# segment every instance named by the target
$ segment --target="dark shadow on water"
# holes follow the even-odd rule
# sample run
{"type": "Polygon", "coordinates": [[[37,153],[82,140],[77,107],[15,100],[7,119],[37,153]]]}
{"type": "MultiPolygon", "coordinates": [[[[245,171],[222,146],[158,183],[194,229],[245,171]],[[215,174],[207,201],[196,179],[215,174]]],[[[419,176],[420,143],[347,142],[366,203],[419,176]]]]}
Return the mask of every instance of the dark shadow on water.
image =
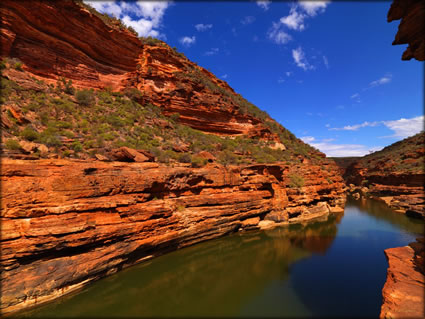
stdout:
{"type": "Polygon", "coordinates": [[[296,225],[269,230],[235,234],[172,252],[128,269],[94,283],[82,291],[21,314],[25,317],[110,317],[225,316],[277,316],[281,317],[308,316],[379,316],[380,300],[387,267],[383,249],[396,246],[415,236],[423,224],[407,221],[380,211],[380,206],[349,201],[344,214],[331,215],[326,221],[312,223],[306,226],[296,225]],[[400,236],[400,232],[408,233],[407,238],[400,236]]]}

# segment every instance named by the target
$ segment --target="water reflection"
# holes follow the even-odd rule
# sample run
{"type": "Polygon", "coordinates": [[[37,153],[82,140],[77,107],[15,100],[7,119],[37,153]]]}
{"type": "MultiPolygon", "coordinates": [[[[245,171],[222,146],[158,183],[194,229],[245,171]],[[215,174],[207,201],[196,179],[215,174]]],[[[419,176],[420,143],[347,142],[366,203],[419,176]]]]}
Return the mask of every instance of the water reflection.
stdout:
{"type": "Polygon", "coordinates": [[[173,252],[138,266],[129,269],[95,283],[79,294],[62,298],[61,300],[27,313],[27,316],[47,317],[56,316],[72,317],[77,316],[94,316],[98,317],[117,316],[235,316],[244,311],[260,292],[275,284],[287,281],[291,264],[314,254],[324,255],[331,245],[337,233],[337,224],[342,216],[332,216],[325,221],[303,226],[297,225],[260,232],[238,234],[214,240],[173,252]]]}
{"type": "Polygon", "coordinates": [[[299,316],[378,317],[381,304],[381,292],[386,276],[387,263],[383,252],[386,248],[406,245],[424,231],[424,222],[395,213],[379,202],[367,201],[363,202],[348,199],[344,214],[333,215],[325,220],[306,225],[300,225],[228,236],[176,251],[108,277],[93,284],[83,291],[20,315],[28,317],[110,317],[225,316],[260,317],[267,316],[292,317],[299,316]]]}

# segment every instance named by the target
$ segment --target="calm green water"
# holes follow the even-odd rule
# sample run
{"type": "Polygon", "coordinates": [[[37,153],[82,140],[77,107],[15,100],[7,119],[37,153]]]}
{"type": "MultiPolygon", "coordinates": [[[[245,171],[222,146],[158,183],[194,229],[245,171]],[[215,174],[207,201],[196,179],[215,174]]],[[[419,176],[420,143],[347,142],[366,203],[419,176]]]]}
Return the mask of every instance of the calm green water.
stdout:
{"type": "Polygon", "coordinates": [[[386,248],[406,245],[424,233],[424,223],[392,212],[379,202],[367,201],[355,201],[350,199],[347,203],[345,213],[330,217],[327,221],[319,222],[305,226],[295,225],[290,227],[232,235],[203,243],[167,254],[145,263],[133,267],[94,283],[82,291],[20,315],[30,317],[110,317],[197,316],[256,317],[271,316],[288,317],[333,316],[344,317],[379,316],[381,301],[381,291],[386,279],[387,262],[383,252],[386,248]]]}

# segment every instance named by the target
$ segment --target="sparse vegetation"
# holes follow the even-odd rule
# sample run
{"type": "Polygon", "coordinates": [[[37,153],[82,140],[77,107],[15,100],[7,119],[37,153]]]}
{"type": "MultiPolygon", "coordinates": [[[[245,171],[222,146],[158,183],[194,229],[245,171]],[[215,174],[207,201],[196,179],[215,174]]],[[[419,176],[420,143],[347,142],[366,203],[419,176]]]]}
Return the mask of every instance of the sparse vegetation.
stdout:
{"type": "Polygon", "coordinates": [[[290,174],[289,177],[290,178],[289,187],[294,188],[300,188],[304,186],[304,178],[301,176],[297,174],[293,173],[294,174],[290,174]]]}

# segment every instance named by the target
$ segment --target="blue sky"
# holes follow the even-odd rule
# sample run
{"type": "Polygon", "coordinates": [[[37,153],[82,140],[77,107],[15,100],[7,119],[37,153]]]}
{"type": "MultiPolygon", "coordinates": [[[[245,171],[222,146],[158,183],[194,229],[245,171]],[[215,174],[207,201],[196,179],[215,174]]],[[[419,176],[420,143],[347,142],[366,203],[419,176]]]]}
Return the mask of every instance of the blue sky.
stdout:
{"type": "Polygon", "coordinates": [[[100,11],[119,17],[141,35],[158,37],[185,54],[191,60],[213,72],[216,76],[225,80],[239,93],[270,115],[300,138],[324,152],[329,156],[360,156],[381,148],[423,130],[423,63],[415,60],[401,62],[401,56],[406,46],[391,46],[400,21],[387,22],[386,18],[391,2],[356,2],[305,1],[185,2],[148,1],[130,2],[96,1],[89,3],[100,11]]]}

